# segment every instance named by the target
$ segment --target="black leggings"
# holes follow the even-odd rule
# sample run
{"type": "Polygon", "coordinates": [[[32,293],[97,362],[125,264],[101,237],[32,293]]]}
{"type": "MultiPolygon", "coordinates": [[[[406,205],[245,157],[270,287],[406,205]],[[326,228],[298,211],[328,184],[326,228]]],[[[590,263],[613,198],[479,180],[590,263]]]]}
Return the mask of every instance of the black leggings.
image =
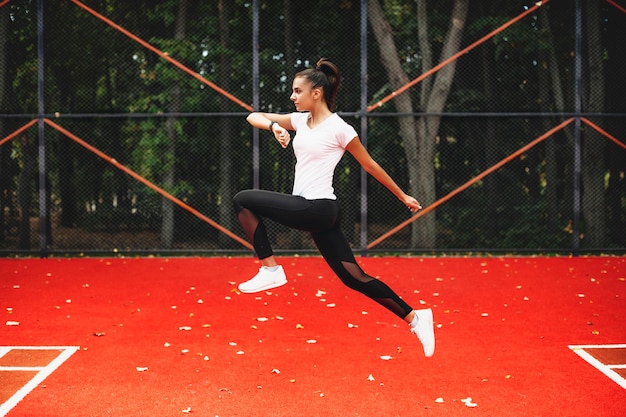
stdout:
{"type": "Polygon", "coordinates": [[[235,211],[247,237],[252,243],[258,258],[262,260],[274,254],[269,241],[263,218],[267,218],[292,228],[310,232],[316,246],[327,263],[344,284],[377,302],[401,318],[405,318],[412,310],[391,288],[381,281],[366,274],[357,263],[349,244],[340,228],[341,212],[340,204],[335,200],[328,199],[308,200],[299,196],[261,190],[244,190],[235,195],[233,200],[235,211]]]}

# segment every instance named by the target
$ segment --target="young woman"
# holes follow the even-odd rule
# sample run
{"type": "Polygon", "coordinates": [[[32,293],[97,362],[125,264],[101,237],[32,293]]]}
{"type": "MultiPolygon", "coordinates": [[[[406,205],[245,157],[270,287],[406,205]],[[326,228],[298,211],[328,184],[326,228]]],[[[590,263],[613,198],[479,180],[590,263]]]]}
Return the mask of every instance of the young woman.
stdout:
{"type": "Polygon", "coordinates": [[[335,65],[323,57],[318,62],[316,68],[310,68],[297,73],[293,81],[291,98],[297,111],[290,114],[280,114],[253,112],[246,119],[253,127],[270,130],[283,148],[287,147],[291,138],[289,131],[296,131],[292,146],[296,157],[294,185],[291,195],[261,190],[245,190],[238,193],[233,200],[238,219],[253,246],[262,266],[253,278],[239,285],[239,290],[244,293],[255,293],[284,285],[287,281],[284,270],[277,262],[267,236],[263,218],[268,218],[289,227],[310,232],[315,244],[328,264],[345,285],[366,295],[409,323],[412,332],[416,334],[423,346],[425,355],[429,357],[433,355],[435,346],[432,309],[414,310],[383,282],[365,273],[358,264],[349,245],[340,228],[341,209],[333,190],[333,176],[335,168],[346,150],[353,155],[365,171],[381,183],[413,212],[421,209],[420,203],[414,198],[404,193],[386,172],[371,157],[360,141],[355,130],[333,111],[340,80],[339,70],[335,65]]]}

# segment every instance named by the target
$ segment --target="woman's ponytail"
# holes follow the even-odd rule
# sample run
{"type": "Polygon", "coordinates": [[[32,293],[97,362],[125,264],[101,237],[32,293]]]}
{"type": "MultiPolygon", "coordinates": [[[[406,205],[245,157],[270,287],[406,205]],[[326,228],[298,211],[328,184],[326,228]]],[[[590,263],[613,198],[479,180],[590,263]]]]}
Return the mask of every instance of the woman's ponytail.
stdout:
{"type": "Polygon", "coordinates": [[[333,111],[335,104],[336,98],[340,83],[341,79],[340,74],[338,67],[326,58],[321,58],[316,65],[316,70],[320,71],[325,74],[328,80],[329,87],[328,90],[324,90],[325,98],[326,101],[330,110],[333,111]]]}

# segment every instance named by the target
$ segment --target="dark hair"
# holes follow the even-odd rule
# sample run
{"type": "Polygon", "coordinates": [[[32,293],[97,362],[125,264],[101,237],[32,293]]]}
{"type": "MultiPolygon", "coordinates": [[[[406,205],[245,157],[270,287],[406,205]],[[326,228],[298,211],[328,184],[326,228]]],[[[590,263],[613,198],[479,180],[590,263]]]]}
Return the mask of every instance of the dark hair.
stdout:
{"type": "Polygon", "coordinates": [[[324,98],[330,110],[333,111],[341,77],[338,67],[326,58],[321,58],[317,63],[315,68],[309,68],[297,73],[295,77],[304,77],[312,84],[313,88],[320,88],[323,90],[324,98]]]}

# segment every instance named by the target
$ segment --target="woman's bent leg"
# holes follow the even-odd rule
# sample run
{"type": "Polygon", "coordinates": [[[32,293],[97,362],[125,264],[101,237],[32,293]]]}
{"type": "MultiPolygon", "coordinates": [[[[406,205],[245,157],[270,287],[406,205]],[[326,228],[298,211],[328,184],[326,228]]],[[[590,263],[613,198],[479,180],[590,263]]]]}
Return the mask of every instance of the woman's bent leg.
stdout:
{"type": "Polygon", "coordinates": [[[254,293],[278,287],[287,283],[286,275],[282,267],[276,262],[263,220],[263,218],[268,218],[291,227],[302,229],[314,227],[328,222],[324,213],[320,216],[316,207],[316,202],[309,201],[301,197],[279,193],[260,190],[246,190],[237,194],[233,200],[235,210],[244,231],[254,247],[257,257],[261,260],[262,266],[253,278],[239,285],[239,291],[246,293],[254,293]]]}
{"type": "Polygon", "coordinates": [[[320,252],[331,268],[344,284],[350,288],[360,292],[383,306],[399,317],[403,319],[414,310],[403,300],[386,284],[380,280],[366,274],[357,263],[345,237],[338,227],[329,231],[311,234],[320,252]]]}
{"type": "Polygon", "coordinates": [[[339,209],[337,204],[332,200],[307,200],[303,197],[262,190],[244,190],[234,196],[233,201],[236,214],[248,238],[253,245],[259,260],[274,255],[268,238],[266,229],[262,218],[270,219],[291,228],[308,231],[325,230],[329,228],[335,223],[339,209]]]}

